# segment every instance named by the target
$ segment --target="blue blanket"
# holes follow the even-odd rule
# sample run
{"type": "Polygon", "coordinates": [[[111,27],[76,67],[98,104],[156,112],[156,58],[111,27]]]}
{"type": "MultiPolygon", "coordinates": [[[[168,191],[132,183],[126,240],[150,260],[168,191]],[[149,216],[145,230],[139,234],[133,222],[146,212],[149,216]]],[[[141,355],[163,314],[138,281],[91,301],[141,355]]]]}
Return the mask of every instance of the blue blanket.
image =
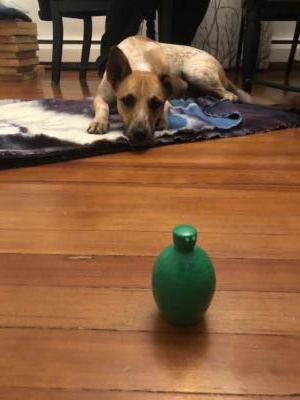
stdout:
{"type": "Polygon", "coordinates": [[[242,121],[242,115],[234,106],[230,101],[218,101],[215,99],[210,97],[206,97],[204,102],[201,98],[197,100],[189,99],[185,100],[181,99],[177,100],[172,100],[169,115],[169,130],[192,130],[197,131],[217,129],[227,130],[240,125],[242,121]]]}

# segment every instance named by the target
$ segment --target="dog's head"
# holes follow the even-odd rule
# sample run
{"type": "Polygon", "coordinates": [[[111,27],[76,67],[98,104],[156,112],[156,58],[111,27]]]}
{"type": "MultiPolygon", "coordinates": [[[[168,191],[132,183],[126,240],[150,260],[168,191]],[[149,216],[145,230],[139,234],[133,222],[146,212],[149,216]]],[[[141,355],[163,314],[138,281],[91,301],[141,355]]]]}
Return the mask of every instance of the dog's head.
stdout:
{"type": "Polygon", "coordinates": [[[172,96],[179,97],[186,89],[186,83],[179,78],[171,76],[165,73],[158,73],[143,71],[133,71],[124,53],[117,47],[113,47],[108,60],[106,70],[108,80],[116,94],[118,112],[124,124],[124,131],[130,142],[134,146],[145,146],[150,145],[153,141],[153,135],[160,121],[163,117],[165,104],[168,98],[172,96]]]}

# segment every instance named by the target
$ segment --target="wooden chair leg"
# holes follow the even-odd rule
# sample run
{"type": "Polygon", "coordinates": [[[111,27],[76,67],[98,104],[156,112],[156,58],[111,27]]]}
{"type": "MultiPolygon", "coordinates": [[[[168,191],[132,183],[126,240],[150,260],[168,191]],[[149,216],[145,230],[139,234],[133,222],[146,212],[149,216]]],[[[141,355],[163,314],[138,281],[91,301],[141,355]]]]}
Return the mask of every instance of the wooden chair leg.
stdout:
{"type": "Polygon", "coordinates": [[[286,70],[285,73],[285,85],[288,85],[289,83],[290,74],[292,69],[298,44],[300,35],[300,22],[299,20],[296,24],[292,45],[290,52],[286,70]]]}
{"type": "Polygon", "coordinates": [[[84,20],[84,33],[82,49],[81,62],[79,77],[80,80],[85,80],[87,75],[87,71],[89,63],[89,59],[91,46],[92,36],[92,18],[90,17],[85,17],[84,20]]]}
{"type": "Polygon", "coordinates": [[[253,11],[247,14],[246,18],[244,40],[243,56],[242,69],[243,79],[242,77],[243,85],[243,89],[249,92],[251,91],[253,83],[253,79],[256,67],[258,55],[258,51],[260,39],[261,23],[258,18],[257,14],[254,9],[253,11]]]}
{"type": "Polygon", "coordinates": [[[50,4],[51,8],[53,28],[53,38],[52,61],[52,84],[58,85],[60,81],[61,65],[62,56],[63,36],[63,21],[62,16],[58,8],[57,4],[58,2],[54,0],[51,0],[50,4]]]}

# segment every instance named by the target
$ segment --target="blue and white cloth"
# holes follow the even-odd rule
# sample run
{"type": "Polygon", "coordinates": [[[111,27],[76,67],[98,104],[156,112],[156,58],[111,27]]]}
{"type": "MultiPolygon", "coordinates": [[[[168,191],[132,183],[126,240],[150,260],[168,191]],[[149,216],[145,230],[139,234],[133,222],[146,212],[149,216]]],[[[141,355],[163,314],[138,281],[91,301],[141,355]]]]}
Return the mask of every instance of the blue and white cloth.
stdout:
{"type": "Polygon", "coordinates": [[[231,129],[241,124],[242,120],[241,113],[236,109],[232,103],[226,100],[222,101],[218,101],[210,97],[206,97],[204,102],[201,98],[197,100],[189,99],[185,100],[181,99],[177,100],[172,100],[169,115],[169,129],[178,131],[183,129],[188,130],[193,130],[197,131],[202,130],[220,129],[225,130],[231,129]]]}

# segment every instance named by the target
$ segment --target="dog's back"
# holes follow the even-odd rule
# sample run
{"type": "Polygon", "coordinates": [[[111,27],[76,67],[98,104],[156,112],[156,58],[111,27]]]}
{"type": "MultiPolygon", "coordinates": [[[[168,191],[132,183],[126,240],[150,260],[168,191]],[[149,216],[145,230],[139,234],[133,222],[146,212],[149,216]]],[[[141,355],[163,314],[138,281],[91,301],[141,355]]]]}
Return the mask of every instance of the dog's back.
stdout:
{"type": "Polygon", "coordinates": [[[213,56],[206,52],[199,49],[188,46],[170,44],[157,42],[142,36],[134,36],[126,38],[117,46],[121,49],[128,59],[132,70],[149,71],[158,73],[165,72],[177,75],[181,75],[184,67],[185,62],[190,61],[192,58],[197,64],[201,64],[204,68],[212,63],[221,67],[218,61],[213,56]]]}

